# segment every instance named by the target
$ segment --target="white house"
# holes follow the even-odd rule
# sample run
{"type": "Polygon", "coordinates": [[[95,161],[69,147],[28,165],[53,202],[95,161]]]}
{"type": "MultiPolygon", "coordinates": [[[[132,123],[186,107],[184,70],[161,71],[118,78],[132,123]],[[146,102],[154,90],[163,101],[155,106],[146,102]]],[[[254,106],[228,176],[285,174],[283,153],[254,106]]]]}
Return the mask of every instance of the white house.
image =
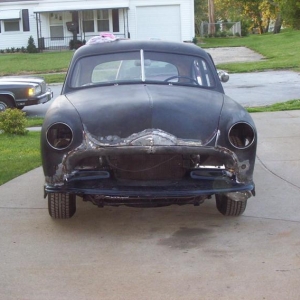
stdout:
{"type": "Polygon", "coordinates": [[[34,38],[36,45],[43,49],[52,49],[68,47],[71,40],[83,41],[104,31],[113,32],[117,37],[136,39],[156,39],[176,41],[191,41],[194,36],[194,0],[0,0],[0,49],[26,47],[30,36],[34,38]]]}

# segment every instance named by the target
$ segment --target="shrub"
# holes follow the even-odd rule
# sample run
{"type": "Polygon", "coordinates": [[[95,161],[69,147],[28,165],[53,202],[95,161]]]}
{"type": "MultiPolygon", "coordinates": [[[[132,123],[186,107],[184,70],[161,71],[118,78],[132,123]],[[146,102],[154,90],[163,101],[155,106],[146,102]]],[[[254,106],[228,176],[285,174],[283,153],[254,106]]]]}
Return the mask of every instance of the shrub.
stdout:
{"type": "Polygon", "coordinates": [[[37,53],[38,51],[38,50],[35,44],[34,40],[32,36],[30,36],[28,40],[27,52],[30,53],[37,53]]]}
{"type": "Polygon", "coordinates": [[[23,135],[27,133],[26,127],[27,121],[25,115],[25,113],[20,110],[16,109],[11,109],[9,108],[4,111],[0,113],[0,131],[2,131],[5,133],[10,134],[23,135]]]}
{"type": "Polygon", "coordinates": [[[193,43],[197,45],[198,41],[197,37],[195,36],[192,41],[193,43]]]}
{"type": "Polygon", "coordinates": [[[82,42],[84,41],[78,40],[74,41],[73,38],[71,41],[70,39],[69,45],[69,49],[71,50],[75,49],[75,50],[79,48],[86,43],[82,42]]]}

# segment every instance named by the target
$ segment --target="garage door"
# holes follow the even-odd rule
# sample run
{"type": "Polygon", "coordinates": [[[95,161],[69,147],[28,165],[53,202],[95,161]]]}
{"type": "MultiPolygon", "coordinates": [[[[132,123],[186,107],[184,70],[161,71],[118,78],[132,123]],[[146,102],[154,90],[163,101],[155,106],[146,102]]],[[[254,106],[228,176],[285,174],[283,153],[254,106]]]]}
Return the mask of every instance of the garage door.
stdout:
{"type": "Polygon", "coordinates": [[[137,7],[137,39],[158,39],[172,41],[181,41],[181,28],[180,9],[180,5],[170,5],[166,6],[157,6],[137,7]]]}

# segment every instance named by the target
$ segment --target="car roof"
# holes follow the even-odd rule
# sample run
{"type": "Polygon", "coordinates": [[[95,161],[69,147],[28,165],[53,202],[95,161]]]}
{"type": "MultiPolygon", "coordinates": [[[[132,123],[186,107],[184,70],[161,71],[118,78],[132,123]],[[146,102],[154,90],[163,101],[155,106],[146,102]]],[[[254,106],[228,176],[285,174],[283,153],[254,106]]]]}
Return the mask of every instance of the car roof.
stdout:
{"type": "Polygon", "coordinates": [[[132,51],[138,51],[142,49],[145,51],[164,52],[168,52],[180,54],[201,56],[207,57],[207,53],[202,49],[198,46],[191,43],[162,41],[158,40],[149,40],[141,41],[121,39],[120,40],[116,39],[118,40],[108,42],[91,44],[82,46],[75,52],[74,57],[75,58],[83,56],[95,55],[97,54],[112,53],[132,51]]]}

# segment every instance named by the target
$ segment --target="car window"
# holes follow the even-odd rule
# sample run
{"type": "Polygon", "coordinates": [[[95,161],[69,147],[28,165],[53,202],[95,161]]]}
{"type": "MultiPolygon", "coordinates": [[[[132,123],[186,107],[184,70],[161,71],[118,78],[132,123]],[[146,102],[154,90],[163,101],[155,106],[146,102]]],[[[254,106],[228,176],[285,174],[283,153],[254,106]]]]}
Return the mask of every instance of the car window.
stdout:
{"type": "Polygon", "coordinates": [[[203,58],[179,54],[158,52],[136,52],[127,52],[92,56],[81,58],[77,63],[72,73],[71,86],[76,88],[90,85],[111,83],[114,84],[146,81],[144,82],[158,83],[212,87],[215,83],[209,66],[203,58]]]}

